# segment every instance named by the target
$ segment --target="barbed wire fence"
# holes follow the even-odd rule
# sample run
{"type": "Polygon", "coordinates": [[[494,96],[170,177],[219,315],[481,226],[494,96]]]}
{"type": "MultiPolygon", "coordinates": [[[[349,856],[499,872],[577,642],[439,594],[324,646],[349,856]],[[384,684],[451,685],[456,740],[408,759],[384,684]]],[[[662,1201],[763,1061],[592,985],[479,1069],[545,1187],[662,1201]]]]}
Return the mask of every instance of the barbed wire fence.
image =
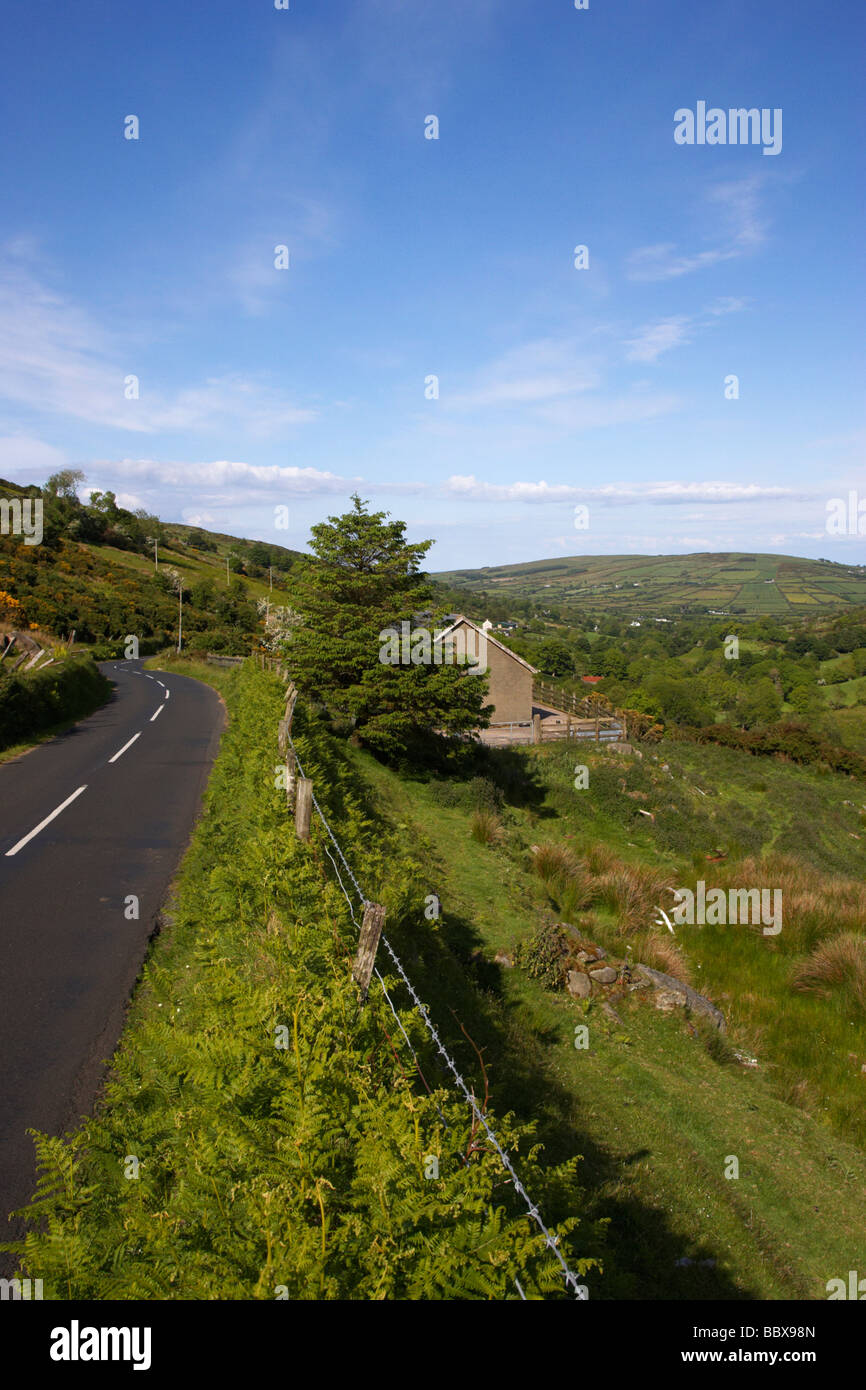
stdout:
{"type": "MultiPolygon", "coordinates": [[[[380,941],[408,992],[413,1004],[454,1082],[469,1106],[476,1123],[481,1126],[516,1192],[524,1202],[529,1216],[544,1237],[545,1247],[552,1252],[560,1266],[565,1283],[579,1301],[588,1300],[588,1288],[569,1267],[558,1246],[558,1238],[550,1233],[538,1209],[520,1180],[511,1160],[443,1042],[438,1031],[399,958],[385,934],[375,938],[380,941]]],[[[287,791],[290,800],[300,778],[306,790],[303,802],[296,802],[296,829],[300,839],[308,839],[310,813],[315,812],[327,836],[323,846],[334,869],[336,881],[346,901],[351,919],[360,935],[362,931],[355,914],[355,907],[338,864],[338,859],[364,913],[374,905],[363,891],[306,777],[290,732],[297,692],[290,682],[286,699],[286,717],[279,724],[279,748],[291,761],[298,774],[289,771],[287,791]]],[[[380,971],[373,962],[372,970],[412,1056],[417,1072],[429,1094],[434,1095],[422,1072],[419,1060],[401,1020],[397,1008],[380,971]]],[[[516,1277],[515,1282],[520,1298],[526,1302],[526,1296],[516,1277]]],[[[436,1107],[444,1126],[449,1127],[437,1103],[436,1107]]]]}

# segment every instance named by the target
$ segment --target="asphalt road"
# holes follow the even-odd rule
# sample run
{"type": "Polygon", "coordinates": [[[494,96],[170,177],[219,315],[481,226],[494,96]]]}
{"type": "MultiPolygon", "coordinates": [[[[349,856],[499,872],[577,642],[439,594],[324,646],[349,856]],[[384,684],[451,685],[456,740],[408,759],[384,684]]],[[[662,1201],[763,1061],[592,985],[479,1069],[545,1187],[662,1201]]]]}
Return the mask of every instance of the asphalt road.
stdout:
{"type": "MultiPolygon", "coordinates": [[[[7,1221],[8,1212],[30,1200],[35,1184],[34,1150],[28,1127],[59,1135],[89,1112],[122,1028],[126,1007],[172,878],[188,842],[225,722],[222,703],[212,688],[179,675],[143,671],[140,662],[123,661],[100,666],[115,685],[113,697],[100,710],[59,737],[0,767],[0,1241],[16,1238],[21,1225],[7,1221]],[[138,920],[129,916],[133,894],[138,900],[138,920]]],[[[9,1272],[12,1260],[0,1252],[0,1273],[9,1272]]]]}

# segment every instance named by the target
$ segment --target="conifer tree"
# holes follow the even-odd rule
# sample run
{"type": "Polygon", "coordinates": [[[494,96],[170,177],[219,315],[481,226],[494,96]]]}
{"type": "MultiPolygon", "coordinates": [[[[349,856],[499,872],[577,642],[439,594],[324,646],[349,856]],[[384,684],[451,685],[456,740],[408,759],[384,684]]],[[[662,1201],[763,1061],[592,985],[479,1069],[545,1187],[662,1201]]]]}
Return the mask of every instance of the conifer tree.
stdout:
{"type": "MultiPolygon", "coordinates": [[[[485,707],[486,676],[469,674],[452,663],[389,664],[381,660],[383,630],[410,621],[431,602],[433,589],[419,567],[433,541],[407,542],[404,523],[382,512],[370,513],[358,495],[353,495],[353,510],[312,527],[313,558],[303,558],[293,569],[293,602],[304,620],[291,634],[285,648],[292,676],[303,693],[326,704],[335,714],[350,718],[363,741],[387,754],[404,753],[433,730],[459,734],[489,723],[489,706],[485,707]]],[[[423,621],[432,628],[440,626],[442,615],[431,609],[423,621]]]]}

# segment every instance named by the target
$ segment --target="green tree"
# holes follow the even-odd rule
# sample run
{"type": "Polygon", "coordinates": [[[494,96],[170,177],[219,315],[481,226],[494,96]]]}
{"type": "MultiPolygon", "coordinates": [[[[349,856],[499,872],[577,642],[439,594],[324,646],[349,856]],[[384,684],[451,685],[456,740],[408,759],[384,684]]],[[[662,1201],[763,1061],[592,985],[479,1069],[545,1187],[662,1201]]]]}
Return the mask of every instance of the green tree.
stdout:
{"type": "MultiPolygon", "coordinates": [[[[303,557],[293,568],[293,602],[303,621],[292,631],[285,646],[293,679],[305,694],[326,704],[335,712],[352,720],[363,741],[387,754],[402,754],[435,731],[463,733],[488,723],[490,707],[484,705],[486,676],[469,674],[453,664],[398,664],[387,661],[386,629],[411,620],[431,599],[432,587],[419,567],[432,542],[409,543],[405,538],[405,522],[388,520],[388,513],[370,513],[356,493],[353,510],[312,527],[311,547],[315,558],[303,557]]],[[[429,613],[430,628],[436,627],[435,614],[429,613]]]]}
{"type": "Polygon", "coordinates": [[[554,638],[544,640],[539,644],[536,655],[536,664],[543,673],[555,676],[560,676],[573,673],[574,669],[574,663],[573,654],[568,645],[561,639],[554,638]]]}
{"type": "Polygon", "coordinates": [[[77,469],[64,469],[50,476],[45,485],[45,491],[50,496],[77,500],[77,487],[86,481],[84,471],[77,469]]]}

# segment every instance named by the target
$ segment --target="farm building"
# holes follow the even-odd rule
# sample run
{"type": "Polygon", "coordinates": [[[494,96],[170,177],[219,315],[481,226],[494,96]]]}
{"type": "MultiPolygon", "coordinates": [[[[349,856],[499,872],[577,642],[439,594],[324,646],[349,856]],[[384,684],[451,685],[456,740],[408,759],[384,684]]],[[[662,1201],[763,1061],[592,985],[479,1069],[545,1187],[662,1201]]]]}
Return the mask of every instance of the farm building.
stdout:
{"type": "Polygon", "coordinates": [[[495,707],[491,720],[493,724],[531,721],[533,712],[533,679],[536,674],[536,669],[490,634],[489,624],[480,627],[461,614],[456,616],[438,635],[434,642],[448,645],[459,655],[463,652],[470,661],[475,660],[480,668],[486,669],[489,677],[488,702],[495,707]]]}

